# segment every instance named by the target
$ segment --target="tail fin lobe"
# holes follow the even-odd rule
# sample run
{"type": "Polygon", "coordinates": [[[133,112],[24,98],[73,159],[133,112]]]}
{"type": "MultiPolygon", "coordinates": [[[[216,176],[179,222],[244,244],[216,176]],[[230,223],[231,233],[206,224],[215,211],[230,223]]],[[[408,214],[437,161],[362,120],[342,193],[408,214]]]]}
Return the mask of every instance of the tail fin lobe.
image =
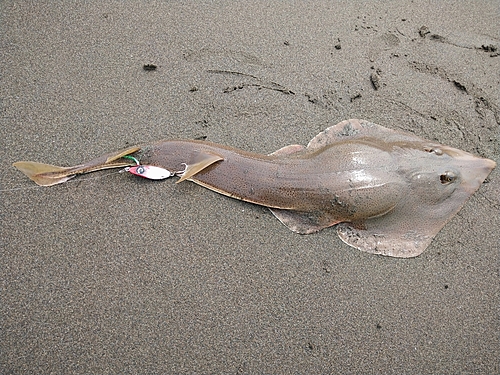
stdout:
{"type": "Polygon", "coordinates": [[[76,176],[69,171],[76,169],[74,167],[62,167],[35,162],[21,161],[13,164],[13,165],[40,186],[50,186],[64,182],[76,176]]]}

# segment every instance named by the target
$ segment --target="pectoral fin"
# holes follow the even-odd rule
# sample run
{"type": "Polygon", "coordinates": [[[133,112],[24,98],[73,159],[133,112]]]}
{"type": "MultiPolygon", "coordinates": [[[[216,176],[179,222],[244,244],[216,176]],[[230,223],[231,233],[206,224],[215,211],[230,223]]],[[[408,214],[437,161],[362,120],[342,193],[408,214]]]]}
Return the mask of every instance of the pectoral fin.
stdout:
{"type": "Polygon", "coordinates": [[[418,256],[423,252],[433,239],[440,227],[436,230],[425,232],[419,228],[400,231],[399,228],[384,228],[384,218],[369,220],[364,223],[342,223],[337,226],[337,232],[342,241],[351,246],[365,252],[387,256],[403,258],[409,258],[418,256]]]}
{"type": "MultiPolygon", "coordinates": [[[[422,143],[422,139],[410,133],[405,133],[386,128],[382,126],[365,120],[355,119],[350,119],[341,122],[328,128],[313,138],[306,147],[310,150],[318,150],[333,143],[344,142],[347,140],[351,141],[359,139],[371,140],[380,144],[389,144],[402,145],[413,142],[422,143]]],[[[429,141],[429,146],[438,145],[429,141]]]]}
{"type": "Polygon", "coordinates": [[[202,152],[197,152],[192,159],[192,162],[186,165],[186,168],[180,179],[176,183],[181,182],[192,177],[204,169],[216,162],[224,159],[221,156],[214,154],[202,152]]]}

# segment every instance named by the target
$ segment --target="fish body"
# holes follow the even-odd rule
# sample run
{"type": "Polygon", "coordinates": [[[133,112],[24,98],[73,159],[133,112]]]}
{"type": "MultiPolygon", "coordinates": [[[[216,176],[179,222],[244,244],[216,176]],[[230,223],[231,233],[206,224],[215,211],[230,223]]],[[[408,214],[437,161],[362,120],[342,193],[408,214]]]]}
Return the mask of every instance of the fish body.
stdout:
{"type": "MultiPolygon", "coordinates": [[[[390,154],[370,144],[355,142],[324,147],[318,150],[303,148],[290,154],[282,153],[263,155],[230,148],[223,148],[219,145],[206,142],[194,143],[190,141],[168,141],[151,146],[150,155],[142,157],[141,162],[150,165],[157,165],[170,170],[182,169],[180,161],[186,159],[186,151],[194,158],[206,155],[218,155],[223,159],[187,178],[191,181],[227,196],[276,209],[288,210],[297,212],[318,213],[331,217],[328,221],[329,227],[331,218],[336,217],[336,221],[350,221],[380,214],[392,207],[398,187],[403,187],[390,154]],[[356,208],[348,203],[352,194],[358,194],[356,208]],[[366,165],[367,159],[371,158],[377,153],[376,165],[366,165]],[[377,200],[372,202],[366,197],[377,195],[377,200]],[[341,161],[340,155],[344,155],[341,161]]],[[[300,230],[301,234],[317,230],[300,230]]]]}
{"type": "Polygon", "coordinates": [[[336,224],[338,235],[347,244],[367,252],[396,257],[414,257],[421,253],[450,218],[458,212],[469,196],[475,192],[496,164],[491,160],[477,157],[466,152],[419,138],[411,134],[394,131],[368,121],[352,119],[342,122],[329,128],[312,139],[306,147],[299,145],[287,146],[269,155],[248,152],[204,141],[171,140],[130,148],[121,152],[108,154],[80,166],[65,168],[29,162],[17,162],[15,166],[41,185],[51,185],[63,182],[75,175],[101,169],[123,167],[133,164],[123,156],[131,156],[144,165],[161,168],[170,171],[182,171],[180,181],[189,180],[207,188],[230,197],[269,207],[275,216],[290,229],[301,234],[312,233],[336,224]]]}

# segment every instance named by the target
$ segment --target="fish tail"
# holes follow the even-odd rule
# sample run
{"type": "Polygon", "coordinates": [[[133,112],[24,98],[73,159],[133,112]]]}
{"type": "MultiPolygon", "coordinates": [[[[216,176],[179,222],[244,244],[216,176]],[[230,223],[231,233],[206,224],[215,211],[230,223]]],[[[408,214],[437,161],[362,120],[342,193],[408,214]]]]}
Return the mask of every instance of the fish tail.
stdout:
{"type": "Polygon", "coordinates": [[[13,165],[40,186],[49,186],[62,183],[72,178],[76,175],[78,167],[63,167],[35,162],[21,161],[13,164],[13,165]]]}
{"type": "Polygon", "coordinates": [[[140,150],[140,146],[133,146],[121,151],[110,153],[99,157],[84,164],[71,167],[63,167],[35,162],[25,161],[20,161],[13,164],[13,165],[40,186],[50,186],[62,183],[78,175],[101,170],[113,168],[121,168],[135,164],[129,160],[123,160],[124,157],[140,150]]]}

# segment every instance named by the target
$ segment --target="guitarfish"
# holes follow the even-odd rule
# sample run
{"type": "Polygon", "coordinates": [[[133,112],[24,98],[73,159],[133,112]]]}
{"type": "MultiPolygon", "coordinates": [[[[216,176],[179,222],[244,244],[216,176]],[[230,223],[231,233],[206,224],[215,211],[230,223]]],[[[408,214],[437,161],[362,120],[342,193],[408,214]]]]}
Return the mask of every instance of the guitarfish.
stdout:
{"type": "Polygon", "coordinates": [[[48,186],[64,182],[77,175],[108,168],[132,167],[136,164],[162,168],[170,175],[181,175],[179,181],[188,180],[227,196],[267,207],[286,226],[296,233],[307,234],[335,225],[340,238],[349,245],[366,252],[388,256],[407,258],[420,255],[440,230],[461,208],[466,201],[479,187],[496,165],[494,161],[420,138],[412,134],[392,130],[364,120],[350,119],[330,127],[313,138],[306,147],[299,145],[290,145],[268,155],[253,153],[204,141],[184,140],[169,140],[147,145],[131,147],[123,151],[107,154],[81,165],[73,167],[60,167],[32,162],[18,162],[13,164],[39,185],[48,186]]]}

